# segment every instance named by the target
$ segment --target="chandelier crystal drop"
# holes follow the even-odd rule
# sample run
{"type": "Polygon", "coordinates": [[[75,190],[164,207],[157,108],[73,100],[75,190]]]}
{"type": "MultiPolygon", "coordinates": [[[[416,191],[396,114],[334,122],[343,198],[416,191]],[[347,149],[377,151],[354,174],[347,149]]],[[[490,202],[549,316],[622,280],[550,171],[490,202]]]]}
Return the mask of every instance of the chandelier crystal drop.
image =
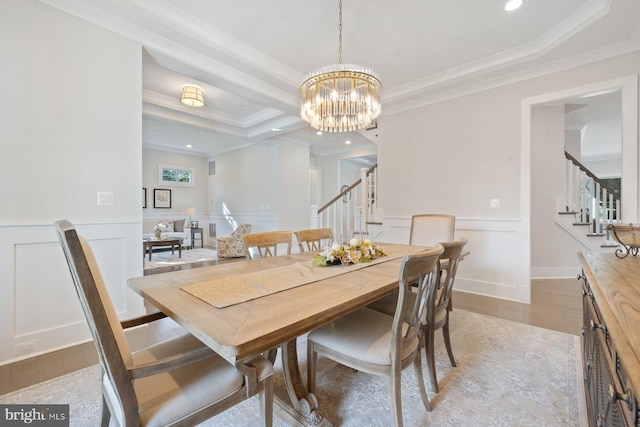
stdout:
{"type": "Polygon", "coordinates": [[[380,93],[381,89],[380,77],[370,68],[352,64],[342,64],[342,1],[339,1],[339,63],[323,67],[308,74],[305,78],[300,88],[301,102],[301,118],[314,128],[324,132],[343,132],[354,131],[365,127],[375,120],[381,113],[380,93]]]}

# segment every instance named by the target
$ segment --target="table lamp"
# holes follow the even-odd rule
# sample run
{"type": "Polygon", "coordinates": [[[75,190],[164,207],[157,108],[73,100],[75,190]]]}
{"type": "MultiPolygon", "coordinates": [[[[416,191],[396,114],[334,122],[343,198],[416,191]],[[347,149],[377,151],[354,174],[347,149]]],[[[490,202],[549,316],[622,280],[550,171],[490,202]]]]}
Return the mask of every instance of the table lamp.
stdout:
{"type": "Polygon", "coordinates": [[[191,207],[188,207],[185,212],[185,214],[189,216],[189,227],[191,227],[191,223],[192,221],[191,217],[195,214],[195,208],[191,207]]]}

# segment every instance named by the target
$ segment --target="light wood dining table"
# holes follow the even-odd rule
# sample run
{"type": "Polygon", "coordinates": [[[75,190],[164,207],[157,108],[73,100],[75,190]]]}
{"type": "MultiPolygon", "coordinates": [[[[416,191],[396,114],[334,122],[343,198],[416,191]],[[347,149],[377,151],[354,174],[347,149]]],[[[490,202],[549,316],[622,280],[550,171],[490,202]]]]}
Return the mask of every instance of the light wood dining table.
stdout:
{"type": "MultiPolygon", "coordinates": [[[[253,356],[281,346],[281,353],[286,389],[292,406],[275,395],[278,413],[293,424],[317,426],[332,425],[321,415],[316,397],[308,391],[301,378],[296,347],[296,339],[307,332],[368,304],[397,289],[401,257],[395,257],[355,270],[343,266],[317,267],[312,268],[345,269],[346,273],[219,308],[186,291],[189,286],[216,283],[233,297],[234,287],[224,288],[225,280],[232,284],[238,276],[263,272],[297,264],[309,265],[316,254],[308,252],[275,257],[224,263],[212,266],[129,279],[128,286],[232,364],[236,365],[253,356]]],[[[380,243],[385,252],[396,254],[413,253],[427,249],[427,247],[380,243]]]]}

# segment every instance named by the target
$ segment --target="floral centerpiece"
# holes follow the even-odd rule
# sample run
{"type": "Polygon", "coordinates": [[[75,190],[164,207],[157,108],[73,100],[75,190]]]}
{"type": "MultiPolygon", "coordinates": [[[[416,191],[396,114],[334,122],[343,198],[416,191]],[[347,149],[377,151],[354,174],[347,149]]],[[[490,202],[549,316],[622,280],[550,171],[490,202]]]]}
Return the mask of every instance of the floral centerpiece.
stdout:
{"type": "Polygon", "coordinates": [[[162,223],[159,223],[154,226],[154,231],[156,239],[162,240],[162,233],[163,233],[167,230],[167,226],[166,225],[162,223]]]}
{"type": "Polygon", "coordinates": [[[383,251],[380,246],[374,245],[369,239],[363,240],[353,238],[348,245],[334,243],[330,246],[324,248],[322,252],[313,259],[312,264],[317,266],[340,265],[347,265],[359,263],[370,262],[373,260],[386,255],[383,251]]]}

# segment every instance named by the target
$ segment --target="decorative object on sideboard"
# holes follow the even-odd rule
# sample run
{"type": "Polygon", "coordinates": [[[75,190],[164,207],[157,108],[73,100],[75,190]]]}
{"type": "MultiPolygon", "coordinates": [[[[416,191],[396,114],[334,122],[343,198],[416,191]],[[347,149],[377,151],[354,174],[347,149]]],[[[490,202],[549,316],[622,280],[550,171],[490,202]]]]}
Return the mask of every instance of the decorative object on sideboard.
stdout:
{"type": "Polygon", "coordinates": [[[171,208],[171,189],[154,189],[154,208],[171,208]]]}
{"type": "Polygon", "coordinates": [[[624,250],[619,248],[615,253],[618,258],[626,258],[629,254],[634,255],[637,255],[640,247],[640,225],[635,225],[631,224],[625,225],[620,225],[608,224],[607,229],[611,231],[614,239],[624,247],[624,250]]]}
{"type": "Polygon", "coordinates": [[[203,94],[203,90],[201,87],[193,85],[182,85],[182,94],[180,100],[182,103],[193,107],[203,107],[205,104],[203,94]]]}
{"type": "Polygon", "coordinates": [[[342,0],[339,0],[339,37],[338,64],[328,65],[309,73],[300,87],[301,105],[300,117],[313,128],[325,132],[348,132],[364,128],[373,122],[381,113],[380,93],[381,89],[380,79],[372,69],[358,65],[342,63],[342,0]]]}

